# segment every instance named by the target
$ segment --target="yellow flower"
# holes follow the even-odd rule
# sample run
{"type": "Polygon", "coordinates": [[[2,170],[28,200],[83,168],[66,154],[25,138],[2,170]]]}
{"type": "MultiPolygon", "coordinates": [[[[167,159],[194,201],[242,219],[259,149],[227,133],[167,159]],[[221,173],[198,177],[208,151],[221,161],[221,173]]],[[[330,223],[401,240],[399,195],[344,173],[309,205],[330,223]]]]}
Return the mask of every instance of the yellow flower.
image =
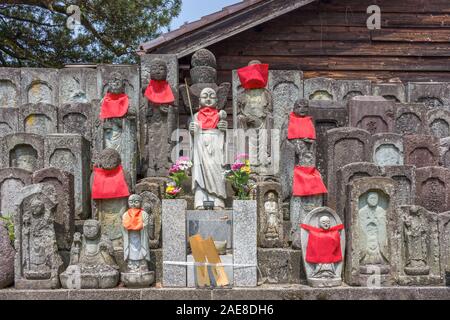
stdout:
{"type": "Polygon", "coordinates": [[[249,160],[245,160],[245,165],[248,167],[250,167],[250,161],[249,160]]]}
{"type": "Polygon", "coordinates": [[[246,166],[241,168],[241,172],[244,173],[250,174],[251,173],[251,169],[250,166],[246,166]]]}
{"type": "Polygon", "coordinates": [[[170,193],[169,194],[175,190],[175,187],[173,186],[168,186],[166,189],[166,193],[170,193]]]}

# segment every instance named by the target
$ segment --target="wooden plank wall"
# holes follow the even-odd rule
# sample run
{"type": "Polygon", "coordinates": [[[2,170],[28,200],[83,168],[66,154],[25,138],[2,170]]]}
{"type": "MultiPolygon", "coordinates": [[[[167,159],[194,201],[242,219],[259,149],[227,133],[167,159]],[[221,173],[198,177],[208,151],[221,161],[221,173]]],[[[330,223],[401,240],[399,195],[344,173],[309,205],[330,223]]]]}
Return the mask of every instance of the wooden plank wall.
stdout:
{"type": "MultiPolygon", "coordinates": [[[[375,81],[387,81],[396,77],[404,82],[413,81],[450,81],[450,0],[330,0],[316,2],[232,37],[208,48],[217,56],[219,81],[231,81],[231,70],[244,66],[252,59],[258,59],[271,65],[271,69],[301,69],[305,78],[323,76],[338,79],[367,79],[375,81]],[[369,16],[366,12],[368,6],[373,4],[380,6],[381,10],[382,30],[371,30],[367,28],[366,21],[369,16]]],[[[189,65],[190,57],[182,58],[179,63],[189,65]]]]}

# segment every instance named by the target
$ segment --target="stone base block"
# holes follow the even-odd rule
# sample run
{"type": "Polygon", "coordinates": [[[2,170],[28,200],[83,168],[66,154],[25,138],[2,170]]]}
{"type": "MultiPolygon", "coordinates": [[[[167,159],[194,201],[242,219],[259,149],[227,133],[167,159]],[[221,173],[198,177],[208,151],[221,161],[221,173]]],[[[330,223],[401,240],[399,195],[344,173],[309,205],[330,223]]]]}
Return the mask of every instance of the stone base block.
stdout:
{"type": "Polygon", "coordinates": [[[155,281],[156,283],[160,283],[162,282],[163,264],[163,256],[162,249],[151,249],[150,252],[150,258],[149,269],[155,272],[155,281]]]}
{"type": "Polygon", "coordinates": [[[19,290],[40,290],[53,289],[57,289],[61,288],[59,280],[32,280],[20,279],[16,279],[15,282],[15,288],[19,290]]]}
{"type": "Polygon", "coordinates": [[[99,274],[86,274],[76,275],[76,268],[74,273],[72,273],[70,268],[60,275],[60,279],[62,287],[66,289],[106,289],[115,288],[118,284],[120,277],[118,271],[110,271],[99,274]]]}
{"type": "Polygon", "coordinates": [[[289,249],[284,249],[274,248],[270,249],[264,248],[258,248],[258,265],[264,279],[261,279],[261,275],[259,275],[259,282],[266,279],[266,283],[275,284],[297,284],[301,283],[301,279],[305,279],[306,277],[301,266],[301,251],[289,249]]]}
{"type": "Polygon", "coordinates": [[[398,284],[402,286],[435,286],[444,285],[444,281],[441,277],[435,276],[400,276],[399,279],[398,284]]]}
{"type": "Polygon", "coordinates": [[[316,288],[327,288],[338,287],[342,285],[342,279],[338,278],[334,279],[325,279],[313,278],[309,278],[307,281],[309,286],[316,288]]]}
{"type": "Polygon", "coordinates": [[[121,273],[121,280],[125,287],[130,288],[136,289],[143,288],[147,288],[151,286],[154,282],[155,278],[155,272],[151,271],[147,272],[125,273],[121,273]]]}

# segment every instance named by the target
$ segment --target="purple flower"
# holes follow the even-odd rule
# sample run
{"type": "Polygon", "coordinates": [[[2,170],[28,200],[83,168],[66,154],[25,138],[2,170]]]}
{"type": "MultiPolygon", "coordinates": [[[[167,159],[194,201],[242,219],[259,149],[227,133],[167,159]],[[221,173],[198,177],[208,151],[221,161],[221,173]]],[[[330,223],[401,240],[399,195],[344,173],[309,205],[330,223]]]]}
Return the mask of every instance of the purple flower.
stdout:
{"type": "Polygon", "coordinates": [[[246,165],[243,163],[237,162],[235,163],[231,166],[232,171],[233,170],[234,171],[238,171],[243,167],[246,165]]]}

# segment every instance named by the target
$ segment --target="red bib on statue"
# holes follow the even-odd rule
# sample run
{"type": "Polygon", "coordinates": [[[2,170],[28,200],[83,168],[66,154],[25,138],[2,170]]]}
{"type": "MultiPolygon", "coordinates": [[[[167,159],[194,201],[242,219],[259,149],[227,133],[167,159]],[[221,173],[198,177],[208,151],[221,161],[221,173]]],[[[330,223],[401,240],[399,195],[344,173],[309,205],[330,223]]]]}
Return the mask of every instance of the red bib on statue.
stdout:
{"type": "Polygon", "coordinates": [[[199,111],[197,117],[197,119],[202,129],[206,130],[209,129],[216,129],[218,125],[220,119],[219,115],[219,111],[215,108],[209,107],[202,107],[199,111]]]}
{"type": "Polygon", "coordinates": [[[164,80],[160,81],[156,80],[151,80],[145,92],[145,95],[150,102],[154,104],[172,104],[175,99],[171,88],[168,82],[164,80]]]}
{"type": "Polygon", "coordinates": [[[94,167],[94,173],[92,189],[92,198],[96,200],[99,199],[111,199],[127,197],[130,195],[128,185],[126,181],[124,172],[122,166],[116,168],[111,170],[107,170],[100,168],[94,167]]]}
{"type": "Polygon", "coordinates": [[[269,66],[268,64],[255,64],[237,70],[238,75],[242,86],[245,89],[258,89],[265,88],[267,84],[268,80],[269,66]]]}
{"type": "Polygon", "coordinates": [[[298,196],[298,197],[315,195],[324,194],[328,193],[327,189],[323,182],[320,172],[314,167],[308,167],[296,166],[294,170],[293,187],[293,196],[298,196]]]}
{"type": "Polygon", "coordinates": [[[289,122],[288,133],[288,140],[299,139],[309,139],[316,140],[316,132],[313,121],[312,117],[307,116],[305,117],[298,117],[295,113],[291,113],[289,122]]]}
{"type": "Polygon", "coordinates": [[[308,263],[317,264],[328,264],[341,262],[343,260],[342,253],[340,231],[344,229],[343,224],[332,227],[328,230],[318,228],[303,224],[300,226],[305,230],[309,231],[308,242],[305,259],[308,263]]]}
{"type": "Polygon", "coordinates": [[[104,98],[102,103],[100,117],[102,119],[116,118],[120,118],[126,115],[128,111],[129,105],[129,98],[127,94],[123,93],[121,94],[107,93],[104,98]]]}
{"type": "Polygon", "coordinates": [[[143,224],[142,209],[134,209],[132,208],[127,211],[123,217],[123,223],[122,221],[123,226],[126,230],[133,231],[139,231],[143,229],[143,224]]]}

